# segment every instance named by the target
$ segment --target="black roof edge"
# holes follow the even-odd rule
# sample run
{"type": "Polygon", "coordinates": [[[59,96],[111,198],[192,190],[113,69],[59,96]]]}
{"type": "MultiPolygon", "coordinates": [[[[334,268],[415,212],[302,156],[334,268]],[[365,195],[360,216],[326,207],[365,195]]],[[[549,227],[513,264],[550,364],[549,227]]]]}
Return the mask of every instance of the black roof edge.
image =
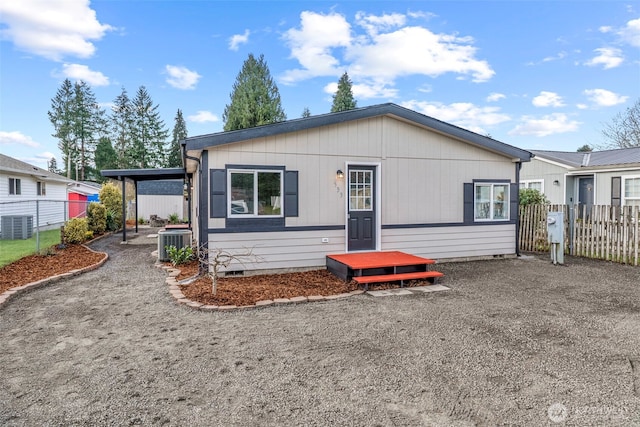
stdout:
{"type": "Polygon", "coordinates": [[[135,181],[154,180],[177,179],[183,179],[188,174],[184,168],[158,168],[156,169],[117,169],[103,170],[100,172],[102,176],[122,180],[127,178],[135,181]]]}
{"type": "Polygon", "coordinates": [[[528,162],[534,156],[530,152],[445,122],[393,103],[384,103],[335,113],[331,113],[289,120],[282,122],[245,129],[233,131],[222,132],[186,138],[183,142],[187,150],[200,150],[209,147],[223,145],[245,140],[271,136],[286,133],[300,131],[317,127],[342,123],[350,121],[385,115],[393,115],[433,129],[437,131],[500,153],[513,158],[517,158],[521,161],[528,162]]]}

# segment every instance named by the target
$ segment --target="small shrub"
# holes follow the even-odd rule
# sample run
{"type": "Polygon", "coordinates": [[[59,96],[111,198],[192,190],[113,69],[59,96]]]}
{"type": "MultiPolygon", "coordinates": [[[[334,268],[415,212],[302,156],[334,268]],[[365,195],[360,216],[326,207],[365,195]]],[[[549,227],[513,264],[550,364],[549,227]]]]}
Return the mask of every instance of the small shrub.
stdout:
{"type": "Polygon", "coordinates": [[[37,253],[41,256],[52,256],[56,254],[56,246],[54,245],[49,247],[40,249],[39,253],[37,253]]]}
{"type": "Polygon", "coordinates": [[[99,234],[104,233],[107,228],[107,211],[104,205],[96,202],[91,202],[87,208],[87,212],[88,226],[89,230],[95,234],[99,234]]]}
{"type": "Polygon", "coordinates": [[[520,189],[519,194],[519,202],[521,206],[533,205],[540,204],[548,204],[549,202],[545,195],[539,191],[535,189],[529,188],[524,189],[520,189]]]}
{"type": "Polygon", "coordinates": [[[170,224],[178,224],[180,221],[179,215],[177,213],[173,213],[168,216],[168,220],[170,224]]]}
{"type": "Polygon", "coordinates": [[[119,226],[118,227],[118,222],[119,214],[115,211],[111,210],[107,210],[106,213],[106,229],[110,231],[113,231],[118,230],[119,226]]]}
{"type": "Polygon", "coordinates": [[[87,237],[88,229],[88,222],[86,218],[73,218],[65,223],[63,234],[64,242],[69,243],[81,243],[85,241],[87,237]]]}
{"type": "Polygon", "coordinates": [[[171,245],[165,247],[168,256],[171,261],[172,265],[176,266],[179,265],[184,264],[194,259],[194,253],[193,249],[189,246],[184,247],[178,249],[175,245],[171,245]]]}
{"type": "Polygon", "coordinates": [[[120,190],[117,186],[111,183],[105,183],[99,193],[99,199],[106,209],[108,213],[111,212],[112,219],[112,223],[115,228],[109,228],[109,224],[107,224],[107,230],[114,231],[118,229],[122,226],[122,194],[120,190]]]}
{"type": "Polygon", "coordinates": [[[143,217],[139,217],[138,222],[138,224],[143,225],[141,224],[145,224],[145,221],[143,217]]]}
{"type": "Polygon", "coordinates": [[[93,238],[94,236],[94,235],[93,231],[89,230],[85,233],[85,240],[89,240],[93,238]]]}

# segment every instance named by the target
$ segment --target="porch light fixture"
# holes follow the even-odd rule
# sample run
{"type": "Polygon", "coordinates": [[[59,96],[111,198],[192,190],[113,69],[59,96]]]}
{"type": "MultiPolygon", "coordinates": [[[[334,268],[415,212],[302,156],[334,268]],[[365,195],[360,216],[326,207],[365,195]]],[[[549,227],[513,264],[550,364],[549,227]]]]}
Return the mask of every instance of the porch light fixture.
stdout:
{"type": "Polygon", "coordinates": [[[553,183],[553,185],[558,186],[559,186],[559,180],[554,180],[553,183]]]}
{"type": "Polygon", "coordinates": [[[339,169],[338,171],[337,169],[336,176],[339,180],[340,179],[344,178],[344,175],[343,171],[339,169]]]}

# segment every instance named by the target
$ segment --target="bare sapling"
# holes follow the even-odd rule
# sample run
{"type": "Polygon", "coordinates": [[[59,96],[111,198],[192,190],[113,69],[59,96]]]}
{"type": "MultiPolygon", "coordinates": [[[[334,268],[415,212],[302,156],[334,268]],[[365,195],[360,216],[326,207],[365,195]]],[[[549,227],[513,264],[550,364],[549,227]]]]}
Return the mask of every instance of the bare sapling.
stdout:
{"type": "Polygon", "coordinates": [[[243,251],[239,252],[233,252],[217,248],[207,250],[203,248],[199,253],[201,265],[207,265],[211,267],[207,269],[206,273],[212,280],[212,294],[216,295],[219,275],[222,268],[226,268],[234,262],[238,263],[244,267],[247,263],[257,263],[262,261],[262,258],[254,253],[254,247],[250,248],[243,248],[243,251]]]}

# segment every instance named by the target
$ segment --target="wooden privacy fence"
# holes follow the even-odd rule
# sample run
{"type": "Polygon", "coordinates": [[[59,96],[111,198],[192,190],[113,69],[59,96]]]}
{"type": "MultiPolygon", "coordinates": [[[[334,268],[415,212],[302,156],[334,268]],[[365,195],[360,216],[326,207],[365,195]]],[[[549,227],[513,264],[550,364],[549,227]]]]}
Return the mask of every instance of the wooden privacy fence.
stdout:
{"type": "Polygon", "coordinates": [[[546,220],[548,212],[564,212],[565,234],[564,249],[567,254],[611,261],[634,265],[640,265],[640,208],[636,206],[627,206],[623,207],[602,205],[589,207],[583,206],[581,210],[577,206],[561,205],[529,205],[520,207],[520,215],[519,246],[521,251],[549,251],[546,220]]]}

